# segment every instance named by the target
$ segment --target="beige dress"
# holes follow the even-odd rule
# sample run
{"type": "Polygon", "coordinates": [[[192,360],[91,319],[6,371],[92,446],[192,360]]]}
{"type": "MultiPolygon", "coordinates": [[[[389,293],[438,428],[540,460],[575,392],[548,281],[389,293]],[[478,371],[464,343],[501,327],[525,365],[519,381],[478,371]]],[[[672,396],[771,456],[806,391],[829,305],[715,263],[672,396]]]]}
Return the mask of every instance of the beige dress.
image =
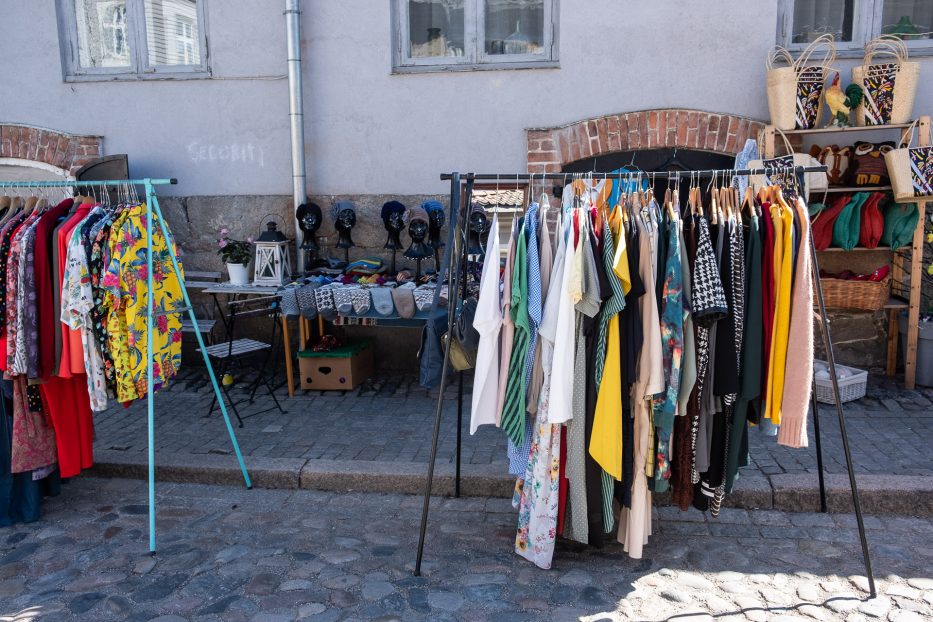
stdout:
{"type": "Polygon", "coordinates": [[[648,488],[645,468],[649,453],[649,441],[652,424],[651,408],[653,396],[665,388],[662,363],[660,324],[655,292],[655,272],[649,257],[657,242],[657,228],[650,223],[646,225],[641,218],[636,218],[639,229],[640,259],[639,273],[647,293],[639,298],[639,309],[643,326],[643,343],[636,366],[636,379],[633,389],[634,436],[636,441],[633,450],[634,478],[631,496],[631,508],[623,508],[619,519],[618,540],[632,558],[639,559],[651,533],[651,493],[648,488]]]}

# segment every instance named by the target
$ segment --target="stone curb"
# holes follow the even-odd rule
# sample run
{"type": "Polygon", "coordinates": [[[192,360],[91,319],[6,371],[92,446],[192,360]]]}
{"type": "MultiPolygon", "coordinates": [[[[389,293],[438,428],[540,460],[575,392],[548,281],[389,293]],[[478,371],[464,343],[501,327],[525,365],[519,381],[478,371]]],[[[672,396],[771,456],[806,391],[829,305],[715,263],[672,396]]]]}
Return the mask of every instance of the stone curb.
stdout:
{"type": "MultiPolygon", "coordinates": [[[[396,462],[315,460],[259,457],[248,457],[246,463],[254,487],[274,489],[304,489],[340,492],[369,492],[423,494],[427,469],[425,464],[396,462]]],[[[812,474],[750,475],[739,478],[734,490],[726,499],[725,506],[748,509],[770,509],[793,512],[819,511],[818,478],[812,474]]],[[[914,516],[933,516],[933,476],[861,475],[857,475],[862,511],[867,514],[894,514],[914,516]]],[[[156,463],[156,480],[161,482],[244,485],[235,456],[211,455],[174,455],[168,463],[156,463]]],[[[462,465],[461,494],[465,496],[511,498],[515,479],[502,473],[501,465],[462,465]]],[[[146,454],[111,451],[96,451],[96,465],[87,473],[92,476],[139,479],[147,478],[146,454]]],[[[848,476],[835,474],[825,476],[828,511],[845,513],[853,511],[848,476]]],[[[433,494],[449,496],[454,493],[454,465],[445,463],[436,465],[433,494]]],[[[655,494],[655,504],[670,505],[670,494],[655,494]]]]}

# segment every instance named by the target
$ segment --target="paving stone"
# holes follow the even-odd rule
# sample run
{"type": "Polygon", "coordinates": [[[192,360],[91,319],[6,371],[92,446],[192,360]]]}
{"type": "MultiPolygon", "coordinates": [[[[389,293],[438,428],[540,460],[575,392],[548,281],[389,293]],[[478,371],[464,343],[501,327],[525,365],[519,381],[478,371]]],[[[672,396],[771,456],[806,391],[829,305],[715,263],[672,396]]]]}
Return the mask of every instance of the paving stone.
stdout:
{"type": "Polygon", "coordinates": [[[280,584],[278,588],[281,591],[292,591],[305,590],[311,588],[312,584],[311,581],[300,579],[286,581],[280,584]]]}
{"type": "Polygon", "coordinates": [[[582,587],[593,583],[593,576],[588,572],[578,569],[574,569],[564,574],[558,581],[563,585],[582,587]]]}
{"type": "Polygon", "coordinates": [[[838,613],[845,613],[857,608],[861,602],[858,596],[853,593],[834,593],[829,596],[826,601],[826,606],[838,613]]]}
{"type": "Polygon", "coordinates": [[[913,611],[901,610],[896,610],[891,612],[889,619],[890,622],[924,622],[925,618],[918,613],[913,611]]]}
{"type": "Polygon", "coordinates": [[[70,600],[68,604],[69,609],[74,613],[80,615],[85,614],[108,596],[104,593],[100,592],[88,592],[75,597],[70,600]]]}
{"type": "Polygon", "coordinates": [[[443,590],[429,590],[427,597],[428,603],[432,608],[439,609],[446,611],[456,611],[462,607],[464,600],[463,596],[454,592],[443,590]]]}
{"type": "Polygon", "coordinates": [[[858,611],[870,617],[885,619],[891,607],[891,601],[887,598],[883,596],[878,596],[878,597],[871,599],[865,601],[858,606],[858,611]]]}
{"type": "Polygon", "coordinates": [[[914,588],[922,590],[933,590],[933,579],[929,578],[921,578],[908,578],[907,581],[908,585],[914,588]]]}

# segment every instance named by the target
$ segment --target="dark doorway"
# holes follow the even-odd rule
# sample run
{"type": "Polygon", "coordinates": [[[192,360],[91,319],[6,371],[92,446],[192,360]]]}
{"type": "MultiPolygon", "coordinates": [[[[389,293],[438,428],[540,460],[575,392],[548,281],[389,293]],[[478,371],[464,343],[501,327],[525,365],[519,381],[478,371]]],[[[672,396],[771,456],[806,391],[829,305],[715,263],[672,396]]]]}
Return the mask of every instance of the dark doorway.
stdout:
{"type": "MultiPolygon", "coordinates": [[[[681,196],[683,201],[686,196],[686,190],[690,184],[690,170],[715,169],[733,169],[736,156],[696,150],[667,148],[617,152],[574,161],[564,166],[563,173],[610,172],[625,167],[629,170],[638,170],[646,172],[669,171],[682,171],[684,174],[681,180],[681,196]]],[[[654,186],[655,196],[663,196],[664,191],[672,181],[664,180],[656,180],[654,186]]]]}

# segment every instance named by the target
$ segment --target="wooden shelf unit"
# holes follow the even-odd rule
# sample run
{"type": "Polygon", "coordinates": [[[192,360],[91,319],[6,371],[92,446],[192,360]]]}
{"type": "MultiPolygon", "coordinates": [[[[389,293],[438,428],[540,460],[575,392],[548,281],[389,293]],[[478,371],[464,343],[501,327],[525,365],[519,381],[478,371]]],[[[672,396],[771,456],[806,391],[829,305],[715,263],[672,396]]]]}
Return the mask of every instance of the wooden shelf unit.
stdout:
{"type": "MultiPolygon", "coordinates": [[[[919,213],[918,225],[914,233],[910,251],[909,296],[907,304],[908,313],[907,344],[905,355],[905,388],[912,390],[916,385],[916,370],[922,278],[924,233],[927,202],[920,201],[916,203],[919,213]]],[[[802,136],[813,134],[834,134],[851,132],[903,130],[909,128],[913,123],[854,127],[846,128],[819,128],[800,130],[783,130],[784,134],[802,136]]],[[[892,304],[884,306],[888,316],[888,346],[886,372],[890,375],[894,375],[896,365],[897,337],[897,314],[904,308],[902,304],[892,304]]],[[[775,158],[775,135],[780,131],[771,125],[765,127],[763,153],[765,158],[775,158]]],[[[918,146],[928,146],[931,127],[931,116],[924,115],[918,118],[918,146]]],[[[903,267],[897,262],[893,262],[892,271],[895,281],[904,279],[903,267]]],[[[848,189],[837,189],[829,188],[830,192],[859,191],[870,191],[870,188],[848,189]]]]}

